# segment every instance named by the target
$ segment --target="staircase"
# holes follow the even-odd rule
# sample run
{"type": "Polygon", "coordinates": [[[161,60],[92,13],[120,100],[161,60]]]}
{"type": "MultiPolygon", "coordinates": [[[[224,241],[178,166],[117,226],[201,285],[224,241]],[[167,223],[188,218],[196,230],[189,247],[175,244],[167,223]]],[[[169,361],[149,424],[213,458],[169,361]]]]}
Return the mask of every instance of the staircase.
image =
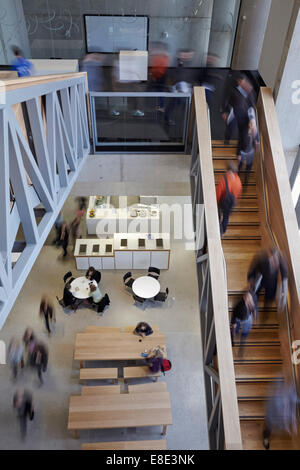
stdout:
{"type": "MultiPolygon", "coordinates": [[[[259,297],[259,315],[245,344],[243,356],[238,356],[239,343],[235,341],[233,352],[240,421],[244,450],[263,450],[262,439],[266,405],[271,390],[276,383],[283,380],[279,333],[279,325],[275,305],[268,309],[264,308],[263,298],[259,297]]],[[[222,241],[227,270],[228,299],[229,307],[229,318],[231,318],[233,308],[247,288],[247,272],[254,255],[261,249],[260,216],[258,206],[258,196],[254,171],[252,171],[249,180],[247,188],[243,190],[243,194],[231,215],[227,231],[222,241]]],[[[213,141],[213,160],[216,185],[226,171],[227,163],[231,160],[237,162],[237,143],[233,142],[225,147],[223,142],[213,141]]],[[[271,438],[270,450],[283,450],[300,448],[287,434],[274,434],[271,438]]],[[[244,176],[242,172],[241,177],[243,183],[244,176]]]]}

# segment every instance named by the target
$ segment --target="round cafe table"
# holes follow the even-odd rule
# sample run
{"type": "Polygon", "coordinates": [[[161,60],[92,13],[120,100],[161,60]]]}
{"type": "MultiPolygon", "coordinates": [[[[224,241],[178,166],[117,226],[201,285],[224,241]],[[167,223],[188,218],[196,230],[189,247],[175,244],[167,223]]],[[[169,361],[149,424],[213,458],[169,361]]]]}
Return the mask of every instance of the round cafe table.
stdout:
{"type": "Polygon", "coordinates": [[[97,283],[95,280],[91,281],[85,277],[82,276],[77,278],[72,281],[70,291],[75,298],[82,300],[86,299],[90,297],[90,285],[89,287],[90,282],[94,282],[93,283],[97,288],[97,283]]]}
{"type": "Polygon", "coordinates": [[[142,298],[146,299],[150,299],[154,297],[159,293],[160,289],[160,284],[157,280],[150,276],[144,276],[136,279],[132,285],[132,289],[135,295],[142,298]]]}

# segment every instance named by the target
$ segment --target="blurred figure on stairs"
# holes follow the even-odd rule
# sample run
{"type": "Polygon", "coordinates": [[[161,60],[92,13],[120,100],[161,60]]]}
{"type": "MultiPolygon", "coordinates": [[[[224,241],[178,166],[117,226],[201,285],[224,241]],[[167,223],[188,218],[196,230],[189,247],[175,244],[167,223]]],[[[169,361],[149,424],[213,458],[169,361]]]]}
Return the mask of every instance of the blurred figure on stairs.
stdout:
{"type": "Polygon", "coordinates": [[[273,433],[284,432],[291,436],[297,435],[299,420],[297,412],[297,406],[300,404],[294,384],[283,383],[279,383],[271,391],[271,397],[267,404],[266,415],[263,433],[263,445],[266,450],[270,450],[270,438],[273,433]]]}

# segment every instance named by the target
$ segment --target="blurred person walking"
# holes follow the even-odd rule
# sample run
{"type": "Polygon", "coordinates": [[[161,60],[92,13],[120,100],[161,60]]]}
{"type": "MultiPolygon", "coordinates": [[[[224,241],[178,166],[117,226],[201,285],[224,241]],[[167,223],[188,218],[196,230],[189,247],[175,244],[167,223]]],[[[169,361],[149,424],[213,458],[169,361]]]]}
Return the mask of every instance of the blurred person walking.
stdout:
{"type": "Polygon", "coordinates": [[[57,246],[59,245],[59,243],[61,235],[61,230],[63,222],[63,214],[61,210],[60,212],[56,219],[54,226],[56,232],[56,236],[54,240],[53,239],[53,244],[57,246]]]}
{"type": "Polygon", "coordinates": [[[82,60],[79,65],[80,72],[87,72],[88,85],[89,91],[99,91],[97,92],[103,91],[104,87],[103,62],[103,55],[99,53],[90,53],[85,56],[82,60]]]}
{"type": "Polygon", "coordinates": [[[250,173],[251,171],[255,155],[256,146],[259,144],[259,140],[256,123],[255,124],[253,119],[249,121],[248,128],[248,132],[244,133],[242,137],[240,147],[240,152],[238,156],[239,164],[238,170],[239,176],[244,165],[246,166],[245,170],[244,187],[247,187],[250,173]]]}
{"type": "Polygon", "coordinates": [[[223,109],[221,110],[222,116],[228,128],[225,135],[225,142],[228,143],[228,139],[233,129],[234,123],[236,122],[239,134],[238,155],[239,155],[242,147],[243,139],[248,132],[249,122],[250,121],[255,135],[257,133],[256,126],[256,104],[257,98],[252,85],[244,73],[238,73],[232,83],[233,85],[228,93],[228,96],[224,103],[223,109]]]}
{"type": "Polygon", "coordinates": [[[242,194],[242,186],[241,181],[237,173],[237,168],[234,162],[229,162],[226,175],[220,179],[216,189],[218,207],[219,211],[220,223],[221,236],[223,237],[226,232],[229,220],[229,216],[235,205],[237,200],[242,194]]]}
{"type": "Polygon", "coordinates": [[[32,394],[29,390],[25,389],[21,389],[16,391],[13,398],[13,406],[15,410],[16,408],[18,418],[20,423],[20,428],[22,440],[26,437],[27,427],[27,421],[28,419],[32,421],[34,418],[34,413],[33,398],[32,394]]]}
{"type": "Polygon", "coordinates": [[[29,365],[31,361],[31,357],[37,342],[37,339],[34,332],[33,332],[32,328],[28,327],[27,327],[25,331],[23,336],[24,350],[24,364],[29,365]]]}
{"type": "Polygon", "coordinates": [[[246,340],[252,328],[253,322],[257,315],[257,298],[255,294],[251,292],[247,292],[234,308],[231,320],[231,326],[232,342],[234,347],[234,335],[238,336],[241,329],[241,335],[239,352],[239,356],[242,357],[243,353],[243,348],[246,340]]]}
{"type": "Polygon", "coordinates": [[[67,256],[67,249],[69,241],[69,229],[66,223],[67,222],[63,222],[61,227],[60,244],[62,246],[63,250],[63,257],[67,256]]]}
{"type": "Polygon", "coordinates": [[[14,338],[12,338],[8,347],[8,362],[13,374],[13,378],[16,380],[17,378],[19,367],[22,368],[24,367],[24,363],[23,354],[24,348],[23,346],[18,339],[14,338]]]}
{"type": "Polygon", "coordinates": [[[270,450],[270,439],[272,434],[279,432],[284,432],[290,435],[290,436],[297,435],[299,421],[297,412],[297,408],[300,402],[299,401],[296,389],[294,385],[290,384],[279,383],[276,387],[272,389],[270,395],[271,397],[267,404],[265,421],[263,433],[263,445],[266,450],[270,450]]]}
{"type": "Polygon", "coordinates": [[[265,289],[265,307],[272,303],[275,299],[277,290],[279,273],[280,272],[282,280],[278,305],[279,310],[282,310],[286,305],[288,285],[288,267],[286,262],[282,255],[279,252],[277,248],[274,248],[263,251],[254,257],[248,272],[248,280],[250,289],[256,291],[257,297],[263,288],[265,289]]]}
{"type": "Polygon", "coordinates": [[[51,325],[56,322],[54,310],[52,303],[51,303],[46,295],[44,295],[41,300],[40,308],[39,313],[41,318],[44,320],[46,328],[50,337],[51,334],[51,329],[50,325],[51,325]]]}
{"type": "MultiPolygon", "coordinates": [[[[153,43],[150,47],[149,63],[150,67],[150,78],[148,86],[148,91],[157,92],[162,92],[166,91],[167,81],[167,73],[170,63],[170,57],[167,46],[163,43],[153,43]]],[[[159,104],[157,108],[158,112],[165,112],[165,98],[161,97],[159,99],[159,104]]]]}
{"type": "Polygon", "coordinates": [[[25,59],[21,50],[21,49],[16,46],[12,46],[12,51],[14,55],[14,59],[12,62],[12,70],[18,71],[17,72],[19,77],[25,77],[33,75],[33,71],[34,71],[33,65],[29,60],[25,59]]]}
{"type": "Polygon", "coordinates": [[[32,354],[31,359],[31,365],[36,368],[39,380],[40,380],[40,385],[44,384],[43,383],[42,372],[46,372],[48,363],[48,350],[47,346],[43,343],[39,341],[36,345],[32,354]]]}

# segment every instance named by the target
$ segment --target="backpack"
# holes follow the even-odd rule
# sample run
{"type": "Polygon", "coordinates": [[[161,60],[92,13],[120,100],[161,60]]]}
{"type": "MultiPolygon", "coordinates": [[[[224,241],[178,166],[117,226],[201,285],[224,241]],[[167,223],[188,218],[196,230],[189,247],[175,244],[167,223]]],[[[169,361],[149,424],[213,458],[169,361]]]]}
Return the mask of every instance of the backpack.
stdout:
{"type": "Polygon", "coordinates": [[[236,202],[236,200],[235,196],[231,193],[230,194],[229,190],[227,178],[225,175],[224,180],[225,178],[226,193],[224,198],[221,203],[221,206],[224,212],[231,212],[236,202]]]}
{"type": "Polygon", "coordinates": [[[165,376],[165,372],[171,370],[172,366],[172,365],[171,361],[167,359],[163,359],[161,366],[161,370],[165,376]]]}

